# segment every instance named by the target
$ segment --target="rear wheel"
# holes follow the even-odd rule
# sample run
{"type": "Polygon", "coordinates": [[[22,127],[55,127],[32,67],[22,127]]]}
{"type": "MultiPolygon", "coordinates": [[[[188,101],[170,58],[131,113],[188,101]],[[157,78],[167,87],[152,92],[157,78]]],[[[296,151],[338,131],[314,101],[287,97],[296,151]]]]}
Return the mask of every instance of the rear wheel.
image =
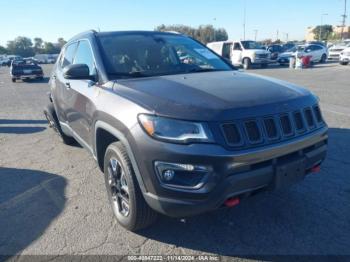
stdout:
{"type": "Polygon", "coordinates": [[[12,82],[16,82],[16,79],[14,78],[12,78],[12,82]]]}
{"type": "Polygon", "coordinates": [[[261,63],[261,68],[267,68],[268,66],[268,64],[264,63],[262,65],[261,63]]]}
{"type": "Polygon", "coordinates": [[[104,159],[104,172],[105,182],[108,198],[115,216],[117,220],[122,226],[131,231],[136,231],[149,226],[154,222],[158,214],[148,206],[144,199],[136,178],[129,158],[124,146],[119,142],[115,142],[108,146],[104,159]]]}
{"type": "Polygon", "coordinates": [[[348,65],[350,63],[348,62],[340,61],[340,65],[348,65]]]}
{"type": "Polygon", "coordinates": [[[59,135],[61,139],[64,144],[69,145],[73,144],[76,142],[74,138],[70,137],[63,133],[63,132],[60,125],[54,108],[52,103],[50,103],[44,110],[44,114],[48,122],[49,126],[49,127],[53,128],[55,132],[59,135]]]}
{"type": "Polygon", "coordinates": [[[251,68],[251,62],[250,58],[244,58],[243,61],[243,67],[246,71],[247,70],[251,68]]]}

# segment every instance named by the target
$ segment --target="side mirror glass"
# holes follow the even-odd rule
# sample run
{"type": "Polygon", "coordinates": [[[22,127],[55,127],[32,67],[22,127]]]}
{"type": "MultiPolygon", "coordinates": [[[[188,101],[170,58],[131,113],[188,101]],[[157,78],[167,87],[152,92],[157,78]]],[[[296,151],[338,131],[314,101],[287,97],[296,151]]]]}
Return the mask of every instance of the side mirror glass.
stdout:
{"type": "Polygon", "coordinates": [[[95,77],[91,76],[90,77],[89,67],[85,64],[74,64],[66,66],[63,70],[63,75],[65,79],[80,80],[94,80],[93,78],[95,77]]]}

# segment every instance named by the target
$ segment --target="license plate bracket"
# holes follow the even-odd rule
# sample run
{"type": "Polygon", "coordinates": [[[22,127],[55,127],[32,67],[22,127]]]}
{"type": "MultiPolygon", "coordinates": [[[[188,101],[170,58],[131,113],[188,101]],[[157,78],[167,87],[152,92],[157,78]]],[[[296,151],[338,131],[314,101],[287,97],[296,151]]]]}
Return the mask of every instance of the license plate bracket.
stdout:
{"type": "Polygon", "coordinates": [[[275,189],[279,189],[288,187],[293,184],[301,180],[305,177],[306,172],[305,170],[306,162],[304,158],[300,159],[298,159],[285,164],[283,164],[277,165],[275,175],[275,189]]]}

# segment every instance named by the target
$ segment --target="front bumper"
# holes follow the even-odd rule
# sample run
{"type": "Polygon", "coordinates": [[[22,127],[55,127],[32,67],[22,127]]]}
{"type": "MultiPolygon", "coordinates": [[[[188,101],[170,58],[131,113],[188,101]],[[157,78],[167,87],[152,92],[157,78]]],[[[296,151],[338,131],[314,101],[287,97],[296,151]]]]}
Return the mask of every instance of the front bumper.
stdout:
{"type": "Polygon", "coordinates": [[[274,63],[275,61],[268,58],[257,58],[257,57],[251,60],[252,64],[259,65],[263,64],[267,64],[274,63]]]}
{"type": "Polygon", "coordinates": [[[326,156],[327,148],[327,126],[307,135],[282,143],[255,149],[235,152],[226,150],[220,146],[211,144],[194,144],[185,146],[160,142],[149,138],[143,131],[136,127],[132,133],[136,139],[132,145],[138,167],[142,172],[142,177],[146,190],[143,194],[146,201],[152,208],[159,212],[172,217],[183,217],[195,215],[222,207],[226,199],[233,197],[246,197],[259,191],[276,188],[276,176],[278,168],[288,163],[289,169],[295,167],[293,163],[302,163],[302,174],[297,180],[304,178],[313,167],[320,165],[326,156]],[[155,161],[212,166],[212,172],[204,185],[197,189],[192,190],[188,189],[170,188],[163,186],[156,173],[154,165],[155,161]]]}
{"type": "Polygon", "coordinates": [[[339,58],[340,62],[350,62],[350,56],[340,56],[340,60],[339,58]]]}

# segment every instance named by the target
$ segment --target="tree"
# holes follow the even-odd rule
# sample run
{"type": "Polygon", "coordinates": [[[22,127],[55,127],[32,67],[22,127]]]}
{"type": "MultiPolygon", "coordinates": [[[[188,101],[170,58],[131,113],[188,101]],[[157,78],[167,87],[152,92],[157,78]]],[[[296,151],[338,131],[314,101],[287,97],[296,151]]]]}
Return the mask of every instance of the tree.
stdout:
{"type": "Polygon", "coordinates": [[[33,43],[32,42],[30,38],[19,36],[14,40],[12,41],[8,41],[7,46],[8,53],[11,54],[19,55],[25,57],[29,57],[34,55],[33,43]]]}
{"type": "Polygon", "coordinates": [[[68,41],[66,41],[61,37],[57,39],[58,45],[61,49],[67,42],[68,41]]]}
{"type": "Polygon", "coordinates": [[[60,49],[59,44],[55,44],[50,42],[44,42],[44,46],[43,51],[44,54],[56,54],[60,53],[61,47],[60,49]]]}
{"type": "Polygon", "coordinates": [[[224,41],[228,39],[228,35],[225,29],[221,28],[217,29],[212,26],[214,25],[202,25],[197,28],[193,28],[189,26],[183,25],[164,25],[164,24],[155,28],[156,31],[174,31],[183,34],[187,35],[196,39],[204,44],[206,44],[210,42],[219,41],[224,41]]]}
{"type": "Polygon", "coordinates": [[[7,54],[7,49],[5,47],[1,46],[0,47],[0,54],[7,54]]]}
{"type": "Polygon", "coordinates": [[[312,31],[315,36],[316,41],[317,40],[321,39],[322,41],[326,41],[331,37],[333,32],[333,28],[332,25],[325,25],[319,26],[321,25],[317,26],[316,26],[312,31]],[[321,32],[321,36],[320,38],[320,34],[321,32]]]}
{"type": "Polygon", "coordinates": [[[41,53],[43,45],[43,41],[42,38],[37,37],[35,38],[34,39],[34,51],[37,53],[41,53]]]}

